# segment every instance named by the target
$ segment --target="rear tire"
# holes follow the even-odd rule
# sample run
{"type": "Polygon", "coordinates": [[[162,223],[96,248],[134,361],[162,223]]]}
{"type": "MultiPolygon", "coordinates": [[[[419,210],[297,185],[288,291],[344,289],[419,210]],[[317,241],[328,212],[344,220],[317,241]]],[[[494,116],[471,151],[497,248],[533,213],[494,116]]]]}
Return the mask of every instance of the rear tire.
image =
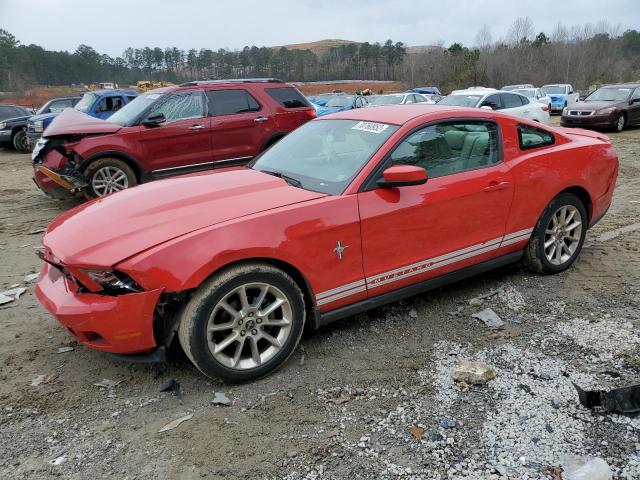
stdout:
{"type": "Polygon", "coordinates": [[[92,199],[103,196],[135,186],[138,182],[135,174],[132,168],[126,163],[120,159],[107,157],[99,159],[89,164],[83,172],[88,181],[89,185],[82,190],[85,198],[92,199]]]}
{"type": "Polygon", "coordinates": [[[266,264],[253,263],[233,267],[214,276],[202,284],[185,308],[178,331],[179,340],[187,356],[202,373],[211,378],[220,378],[231,383],[236,383],[255,380],[268,375],[284,364],[294,351],[302,335],[305,319],[305,308],[302,292],[293,279],[283,271],[266,264]]]}
{"type": "Polygon", "coordinates": [[[22,153],[28,153],[31,151],[28,144],[28,141],[25,129],[20,129],[13,135],[12,139],[12,143],[13,147],[17,152],[22,153]]]}
{"type": "Polygon", "coordinates": [[[585,240],[588,223],[587,211],[581,200],[571,193],[562,193],[553,199],[543,212],[534,230],[525,251],[525,263],[529,269],[542,274],[549,274],[562,272],[571,266],[579,254],[585,240]]]}

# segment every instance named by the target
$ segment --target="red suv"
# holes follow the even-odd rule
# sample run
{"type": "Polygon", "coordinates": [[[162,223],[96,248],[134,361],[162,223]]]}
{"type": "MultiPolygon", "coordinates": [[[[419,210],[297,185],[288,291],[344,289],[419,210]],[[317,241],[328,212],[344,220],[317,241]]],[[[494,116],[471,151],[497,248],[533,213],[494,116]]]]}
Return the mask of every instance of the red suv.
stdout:
{"type": "Polygon", "coordinates": [[[161,177],[202,170],[244,164],[293,130],[316,116],[314,108],[294,86],[275,79],[247,79],[241,80],[199,81],[154,90],[136,98],[105,121],[68,109],[61,113],[46,130],[33,150],[34,180],[40,189],[52,197],[63,198],[80,191],[88,198],[95,198],[161,177]]]}

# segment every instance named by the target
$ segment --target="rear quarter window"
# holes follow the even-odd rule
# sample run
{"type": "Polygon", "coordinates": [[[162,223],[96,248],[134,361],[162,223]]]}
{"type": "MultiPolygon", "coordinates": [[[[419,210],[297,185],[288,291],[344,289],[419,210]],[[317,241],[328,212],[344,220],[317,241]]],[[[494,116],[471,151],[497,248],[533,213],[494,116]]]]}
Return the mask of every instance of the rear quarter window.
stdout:
{"type": "Polygon", "coordinates": [[[286,108],[294,108],[309,107],[311,106],[307,99],[299,92],[295,88],[287,87],[283,87],[281,88],[269,88],[265,89],[268,94],[281,105],[286,108]]]}
{"type": "Polygon", "coordinates": [[[555,138],[552,133],[542,129],[531,126],[519,124],[517,128],[518,134],[519,146],[521,150],[528,150],[553,145],[555,144],[555,138]]]}

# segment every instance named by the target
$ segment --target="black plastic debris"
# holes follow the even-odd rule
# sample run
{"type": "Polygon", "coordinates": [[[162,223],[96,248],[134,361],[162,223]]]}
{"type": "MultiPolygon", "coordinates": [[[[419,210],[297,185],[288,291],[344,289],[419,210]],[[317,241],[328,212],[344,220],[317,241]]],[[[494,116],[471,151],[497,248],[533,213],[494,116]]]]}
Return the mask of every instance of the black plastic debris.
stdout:
{"type": "Polygon", "coordinates": [[[640,384],[631,386],[623,387],[607,391],[602,390],[590,391],[586,391],[572,382],[578,393],[580,403],[587,408],[592,408],[600,407],[608,412],[633,416],[640,414],[640,384]]]}
{"type": "Polygon", "coordinates": [[[172,392],[173,394],[180,395],[180,386],[179,382],[174,379],[170,379],[160,385],[160,392],[172,392]]]}

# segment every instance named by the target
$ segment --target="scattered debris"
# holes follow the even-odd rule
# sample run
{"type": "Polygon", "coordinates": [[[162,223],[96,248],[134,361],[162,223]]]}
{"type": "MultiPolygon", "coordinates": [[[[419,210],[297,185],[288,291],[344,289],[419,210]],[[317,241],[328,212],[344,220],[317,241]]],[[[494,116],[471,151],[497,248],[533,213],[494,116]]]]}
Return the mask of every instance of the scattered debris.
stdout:
{"type": "Polygon", "coordinates": [[[23,280],[24,283],[31,283],[35,282],[38,278],[39,277],[39,273],[33,273],[25,276],[23,280]]]}
{"type": "Polygon", "coordinates": [[[160,387],[159,391],[162,392],[170,392],[180,396],[181,392],[180,383],[176,380],[172,378],[165,382],[160,385],[160,387]]]}
{"type": "MultiPolygon", "coordinates": [[[[122,383],[122,380],[116,381],[108,379],[104,379],[99,382],[92,384],[100,388],[107,388],[109,389],[114,388],[121,383],[122,383]]],[[[68,347],[66,348],[70,348],[72,347],[68,347]]]]}
{"type": "Polygon", "coordinates": [[[54,466],[58,466],[65,462],[66,460],[66,454],[62,453],[60,453],[55,456],[54,457],[49,463],[54,466]]]}
{"type": "Polygon", "coordinates": [[[290,458],[295,458],[298,454],[298,452],[293,450],[287,452],[287,457],[290,458]]]}
{"type": "Polygon", "coordinates": [[[299,363],[300,366],[304,366],[305,362],[305,355],[303,354],[302,353],[299,363]]]}
{"type": "Polygon", "coordinates": [[[455,428],[457,424],[456,420],[453,419],[445,416],[446,417],[442,417],[439,421],[439,424],[442,428],[449,429],[455,428]]]}
{"type": "Polygon", "coordinates": [[[188,415],[184,416],[174,420],[170,422],[157,431],[160,433],[171,430],[177,427],[184,422],[189,420],[193,417],[193,413],[188,415]]]}
{"type": "Polygon", "coordinates": [[[453,380],[457,382],[476,385],[480,385],[485,384],[494,378],[496,375],[495,371],[489,366],[481,362],[463,362],[456,366],[455,366],[451,374],[453,380]]]}
{"type": "Polygon", "coordinates": [[[524,315],[520,315],[516,314],[514,315],[510,315],[506,317],[507,321],[510,323],[519,325],[522,324],[526,323],[527,319],[524,315]]]}
{"type": "Polygon", "coordinates": [[[214,392],[214,397],[212,401],[212,404],[217,405],[227,406],[231,405],[231,401],[224,393],[220,392],[214,392]]]}
{"type": "Polygon", "coordinates": [[[476,318],[480,320],[489,327],[496,328],[503,327],[505,323],[492,309],[488,308],[472,315],[472,317],[476,318]]]}
{"type": "Polygon", "coordinates": [[[362,448],[366,448],[370,440],[370,437],[368,436],[361,436],[358,445],[358,447],[362,448]]]}
{"type": "Polygon", "coordinates": [[[33,245],[30,243],[27,244],[24,244],[19,246],[19,248],[25,248],[33,245]]]}
{"type": "Polygon", "coordinates": [[[456,309],[458,310],[446,312],[450,315],[454,317],[460,317],[462,316],[464,311],[464,307],[459,307],[456,309]]]}
{"type": "Polygon", "coordinates": [[[563,469],[562,480],[611,480],[612,474],[609,465],[601,458],[595,457],[568,455],[561,459],[561,465],[563,469]]]}
{"type": "Polygon", "coordinates": [[[482,304],[484,300],[498,294],[502,292],[503,290],[502,288],[498,288],[487,293],[473,298],[469,300],[469,304],[473,306],[478,306],[482,304]]]}
{"type": "Polygon", "coordinates": [[[338,392],[331,397],[330,396],[326,401],[338,405],[345,403],[353,399],[353,397],[351,393],[345,390],[340,390],[342,391],[338,392]]]}
{"type": "Polygon", "coordinates": [[[26,287],[16,287],[6,291],[0,292],[0,305],[4,304],[9,303],[16,300],[26,291],[26,287]]]}
{"type": "Polygon", "coordinates": [[[601,407],[608,412],[633,416],[640,413],[640,384],[615,389],[608,391],[601,390],[593,391],[585,391],[576,384],[572,382],[578,393],[579,401],[584,407],[589,408],[601,407]]]}
{"type": "Polygon", "coordinates": [[[421,427],[416,425],[413,425],[410,429],[410,434],[415,438],[418,440],[422,440],[423,437],[425,432],[424,428],[421,427]]]}
{"type": "Polygon", "coordinates": [[[74,350],[74,347],[67,346],[65,347],[59,347],[57,351],[57,353],[66,353],[74,350]]]}
{"type": "Polygon", "coordinates": [[[42,233],[46,231],[46,228],[35,228],[37,229],[33,229],[28,233],[32,235],[42,233]]]}
{"type": "Polygon", "coordinates": [[[30,385],[33,386],[38,386],[44,383],[46,383],[45,380],[47,377],[47,375],[41,374],[43,375],[38,375],[33,379],[32,380],[30,385]]]}
{"type": "Polygon", "coordinates": [[[416,319],[418,318],[418,314],[416,310],[412,308],[409,312],[408,314],[410,318],[416,319]]]}

